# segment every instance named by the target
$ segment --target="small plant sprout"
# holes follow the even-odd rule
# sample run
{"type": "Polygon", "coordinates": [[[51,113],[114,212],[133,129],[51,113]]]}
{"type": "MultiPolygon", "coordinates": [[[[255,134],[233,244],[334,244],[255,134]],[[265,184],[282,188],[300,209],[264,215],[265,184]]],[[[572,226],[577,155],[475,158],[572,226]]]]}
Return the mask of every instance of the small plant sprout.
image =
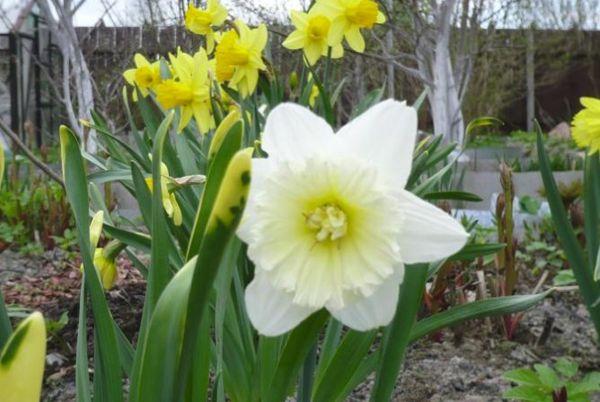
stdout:
{"type": "Polygon", "coordinates": [[[578,379],[578,364],[567,358],[560,358],[552,367],[540,364],[535,364],[534,369],[522,368],[509,371],[502,375],[504,379],[517,385],[503,393],[504,398],[512,400],[543,402],[581,402],[590,401],[590,394],[600,391],[600,372],[589,373],[582,378],[578,379]]]}
{"type": "Polygon", "coordinates": [[[388,324],[395,313],[399,287],[404,275],[404,264],[440,260],[460,250],[466,243],[468,236],[462,225],[445,212],[418,198],[404,189],[410,170],[417,129],[416,111],[404,103],[388,100],[374,106],[335,134],[325,121],[308,110],[295,104],[285,104],[275,108],[267,118],[262,145],[269,156],[265,159],[253,159],[254,180],[245,214],[237,234],[248,244],[248,254],[256,266],[255,277],[246,290],[246,303],[250,320],[262,335],[274,336],[289,331],[314,312],[324,307],[338,320],[353,329],[363,331],[388,324]]]}

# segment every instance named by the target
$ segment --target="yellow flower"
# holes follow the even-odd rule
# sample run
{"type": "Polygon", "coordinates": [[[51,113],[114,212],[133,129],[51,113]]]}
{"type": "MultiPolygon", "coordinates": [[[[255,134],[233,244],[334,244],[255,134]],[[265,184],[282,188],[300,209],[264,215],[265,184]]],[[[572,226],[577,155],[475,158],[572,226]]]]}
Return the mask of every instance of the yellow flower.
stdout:
{"type": "Polygon", "coordinates": [[[243,98],[254,92],[257,84],[259,75],[258,71],[267,69],[262,60],[262,52],[266,45],[267,41],[267,30],[264,24],[259,25],[256,29],[251,29],[245,24],[239,20],[235,24],[238,31],[230,30],[223,35],[216,49],[216,77],[219,82],[223,82],[228,81],[230,87],[237,90],[243,98]]]}
{"type": "MultiPolygon", "coordinates": [[[[147,96],[149,90],[154,90],[161,81],[160,66],[160,62],[158,61],[151,63],[142,55],[137,52],[134,57],[134,61],[136,68],[129,69],[124,72],[123,75],[128,84],[132,86],[137,86],[143,96],[147,96]]],[[[134,91],[134,101],[137,98],[134,91]]]]}
{"type": "Polygon", "coordinates": [[[579,147],[585,147],[589,148],[589,153],[593,154],[600,151],[600,99],[588,97],[583,97],[579,100],[584,107],[585,108],[576,114],[572,122],[572,134],[573,138],[579,147]]]}
{"type": "Polygon", "coordinates": [[[223,24],[227,17],[227,9],[221,5],[219,0],[208,0],[206,9],[197,8],[191,2],[189,5],[185,15],[185,24],[187,29],[196,34],[203,35],[206,37],[207,52],[211,53],[214,48],[214,35],[213,28],[218,27],[223,24]]]}
{"type": "MultiPolygon", "coordinates": [[[[173,223],[177,226],[181,225],[182,221],[182,214],[176,198],[174,194],[169,192],[168,183],[170,179],[168,168],[165,164],[161,162],[161,193],[163,206],[168,216],[173,219],[173,223]]],[[[151,176],[145,179],[148,188],[152,191],[153,187],[153,180],[151,176]]]]}
{"type": "Polygon", "coordinates": [[[309,105],[312,107],[314,107],[316,102],[316,100],[320,93],[318,88],[314,83],[311,88],[311,90],[309,98],[309,105]]]}
{"type": "Polygon", "coordinates": [[[178,132],[182,131],[189,123],[193,116],[201,133],[204,134],[215,126],[210,99],[211,91],[211,83],[208,71],[208,62],[206,53],[204,49],[200,49],[193,57],[188,54],[178,50],[177,56],[170,54],[173,78],[164,81],[156,87],[157,100],[165,109],[179,108],[180,114],[178,132]]]}
{"type": "Polygon", "coordinates": [[[385,16],[379,9],[375,0],[318,0],[314,7],[315,12],[324,14],[332,20],[331,31],[331,43],[339,43],[344,36],[348,44],[352,49],[358,52],[363,52],[365,48],[365,44],[364,39],[361,33],[361,29],[370,29],[376,24],[380,24],[385,22],[385,16]]]}
{"type": "Polygon", "coordinates": [[[107,290],[111,289],[114,285],[116,281],[117,277],[117,269],[115,259],[115,257],[109,255],[107,250],[100,248],[96,248],[94,254],[93,261],[94,265],[98,272],[100,276],[102,284],[104,289],[107,290]]]}
{"type": "Polygon", "coordinates": [[[329,48],[332,45],[332,58],[338,58],[343,56],[343,48],[341,44],[341,38],[335,43],[332,42],[331,27],[332,23],[328,17],[317,11],[312,10],[307,13],[296,11],[292,11],[291,16],[292,21],[296,29],[289,35],[283,43],[283,46],[291,50],[302,49],[309,65],[313,65],[322,56],[327,56],[329,48]]]}
{"type": "Polygon", "coordinates": [[[46,347],[46,330],[43,315],[39,312],[34,312],[21,322],[0,352],[0,401],[5,402],[39,402],[44,370],[46,347]]]}

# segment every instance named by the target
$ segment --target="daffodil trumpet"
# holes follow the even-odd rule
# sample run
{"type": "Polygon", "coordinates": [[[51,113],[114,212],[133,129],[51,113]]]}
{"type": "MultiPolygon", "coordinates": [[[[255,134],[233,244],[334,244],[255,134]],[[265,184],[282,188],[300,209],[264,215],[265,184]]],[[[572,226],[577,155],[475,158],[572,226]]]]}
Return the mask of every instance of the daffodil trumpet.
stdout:
{"type": "Polygon", "coordinates": [[[262,147],[268,158],[252,160],[253,182],[238,235],[248,246],[248,255],[255,265],[254,278],[245,291],[246,308],[252,324],[263,335],[276,336],[289,331],[314,312],[325,308],[338,320],[352,329],[363,331],[388,324],[394,316],[401,282],[408,264],[440,260],[459,251],[466,243],[468,235],[460,223],[444,211],[418,198],[404,188],[410,173],[417,132],[417,115],[415,109],[397,101],[387,100],[376,105],[335,133],[329,124],[306,108],[291,103],[279,105],[268,115],[262,139],[262,147]]]}

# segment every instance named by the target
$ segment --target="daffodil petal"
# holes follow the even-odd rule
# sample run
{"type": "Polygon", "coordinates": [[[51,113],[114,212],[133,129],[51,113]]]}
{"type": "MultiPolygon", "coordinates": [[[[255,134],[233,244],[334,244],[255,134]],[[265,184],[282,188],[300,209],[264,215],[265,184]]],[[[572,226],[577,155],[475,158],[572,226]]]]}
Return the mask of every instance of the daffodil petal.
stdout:
{"type": "Polygon", "coordinates": [[[293,31],[285,40],[282,45],[288,49],[292,50],[296,50],[301,48],[304,47],[305,43],[305,36],[302,32],[298,31],[293,31]]]}
{"type": "Polygon", "coordinates": [[[404,267],[400,266],[395,274],[383,283],[375,290],[371,296],[357,298],[339,310],[329,309],[332,316],[345,325],[357,331],[366,331],[380,326],[384,326],[390,323],[394,316],[396,309],[399,292],[399,286],[403,279],[404,267]]]}
{"type": "Polygon", "coordinates": [[[349,46],[355,51],[360,53],[364,52],[365,48],[365,42],[359,28],[354,27],[350,29],[345,32],[345,38],[349,46]]]}
{"type": "Polygon", "coordinates": [[[433,205],[419,198],[408,191],[402,190],[397,196],[404,214],[404,219],[399,238],[400,252],[403,263],[414,263],[435,261],[449,256],[459,251],[467,242],[469,235],[460,223],[447,213],[433,205]]]}
{"type": "Polygon", "coordinates": [[[273,109],[267,118],[261,147],[268,153],[270,158],[292,160],[305,158],[316,151],[329,149],[333,141],[333,131],[326,121],[306,108],[292,103],[284,103],[273,109]]]}
{"type": "Polygon", "coordinates": [[[278,336],[292,329],[300,323],[316,310],[312,308],[300,306],[293,303],[293,294],[274,288],[269,282],[266,276],[257,272],[256,276],[246,289],[245,294],[246,307],[250,320],[259,333],[266,336],[278,336]]]}
{"type": "Polygon", "coordinates": [[[337,135],[340,145],[356,157],[369,161],[375,161],[390,185],[397,189],[402,189],[405,185],[411,170],[413,150],[415,145],[417,130],[417,115],[415,109],[403,103],[389,99],[374,106],[342,128],[337,135]]]}

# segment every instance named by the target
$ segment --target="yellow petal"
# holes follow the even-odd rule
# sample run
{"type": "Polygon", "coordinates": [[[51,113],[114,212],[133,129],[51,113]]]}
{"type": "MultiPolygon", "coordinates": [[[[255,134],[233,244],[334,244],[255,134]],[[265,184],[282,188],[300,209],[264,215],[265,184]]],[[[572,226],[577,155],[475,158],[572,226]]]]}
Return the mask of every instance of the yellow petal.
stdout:
{"type": "Polygon", "coordinates": [[[292,50],[296,50],[304,47],[306,42],[306,36],[302,31],[296,30],[291,33],[285,40],[282,44],[285,48],[292,50]]]}
{"type": "Polygon", "coordinates": [[[306,29],[307,25],[307,13],[301,12],[296,10],[292,10],[291,13],[291,18],[293,25],[297,28],[302,30],[306,29]]]}
{"type": "Polygon", "coordinates": [[[21,322],[4,347],[0,356],[0,401],[5,402],[39,402],[43,376],[46,347],[46,331],[43,317],[41,313],[35,312],[21,322]]]}
{"type": "Polygon", "coordinates": [[[581,97],[580,100],[581,103],[584,107],[600,112],[600,99],[589,97],[581,97]]]}
{"type": "Polygon", "coordinates": [[[321,56],[323,52],[323,47],[318,44],[312,43],[311,43],[304,48],[304,53],[306,57],[307,61],[311,66],[315,64],[316,62],[321,56]]]}
{"type": "Polygon", "coordinates": [[[134,62],[137,68],[138,67],[146,66],[150,65],[150,64],[146,58],[142,55],[138,53],[137,52],[134,56],[134,62]]]}
{"type": "Polygon", "coordinates": [[[354,51],[361,53],[365,50],[365,44],[363,36],[358,28],[353,28],[345,32],[345,37],[348,44],[354,51]]]}
{"type": "Polygon", "coordinates": [[[380,24],[385,23],[386,19],[384,12],[378,11],[376,22],[376,23],[380,24]]]}
{"type": "Polygon", "coordinates": [[[90,243],[92,250],[96,248],[98,244],[102,232],[104,217],[104,212],[101,210],[96,212],[91,221],[89,229],[90,233],[90,243]]]}
{"type": "Polygon", "coordinates": [[[133,85],[134,85],[135,81],[134,82],[135,78],[136,69],[127,69],[123,74],[123,76],[128,84],[133,85]]]}

